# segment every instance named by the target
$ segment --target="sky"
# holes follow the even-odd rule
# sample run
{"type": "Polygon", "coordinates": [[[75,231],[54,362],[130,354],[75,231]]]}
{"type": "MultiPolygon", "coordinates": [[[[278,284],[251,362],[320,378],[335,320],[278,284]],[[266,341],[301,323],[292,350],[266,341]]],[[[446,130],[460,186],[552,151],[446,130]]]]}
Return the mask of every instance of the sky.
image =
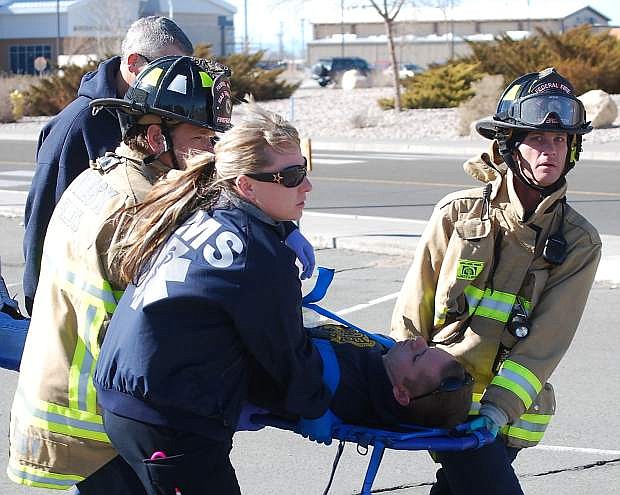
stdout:
{"type": "MultiPolygon", "coordinates": [[[[311,38],[311,28],[308,20],[318,13],[332,13],[334,19],[339,20],[341,2],[337,0],[225,0],[237,8],[235,19],[235,33],[238,41],[243,42],[245,32],[244,11],[244,4],[247,4],[248,22],[248,39],[251,51],[259,49],[270,49],[277,53],[280,46],[280,32],[282,48],[297,55],[301,54],[302,40],[308,42],[311,38]]],[[[620,1],[616,0],[471,0],[455,0],[455,4],[476,11],[502,10],[522,3],[524,9],[533,9],[552,6],[574,5],[576,10],[582,7],[590,6],[611,19],[610,24],[620,26],[620,1]]],[[[361,5],[368,4],[368,0],[344,0],[344,5],[361,5]]]]}

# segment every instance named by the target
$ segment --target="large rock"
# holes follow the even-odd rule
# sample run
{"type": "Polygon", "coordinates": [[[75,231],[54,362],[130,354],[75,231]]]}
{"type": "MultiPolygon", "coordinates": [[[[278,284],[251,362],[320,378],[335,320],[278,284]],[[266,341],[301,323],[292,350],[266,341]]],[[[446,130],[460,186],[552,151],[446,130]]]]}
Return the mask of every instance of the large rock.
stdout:
{"type": "Polygon", "coordinates": [[[343,90],[351,90],[357,88],[364,88],[369,87],[369,79],[356,70],[352,69],[354,70],[349,70],[343,73],[341,81],[341,86],[343,90]]]}
{"type": "Polygon", "coordinates": [[[617,117],[617,106],[609,94],[601,90],[591,90],[578,97],[583,103],[586,110],[586,117],[594,128],[610,127],[617,117]]]}

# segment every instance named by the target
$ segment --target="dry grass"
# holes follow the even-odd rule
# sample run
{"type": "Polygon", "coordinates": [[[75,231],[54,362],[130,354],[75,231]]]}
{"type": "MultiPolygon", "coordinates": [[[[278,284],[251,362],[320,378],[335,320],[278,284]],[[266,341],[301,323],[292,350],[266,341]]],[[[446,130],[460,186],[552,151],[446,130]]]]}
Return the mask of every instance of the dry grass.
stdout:
{"type": "Polygon", "coordinates": [[[29,87],[37,79],[35,76],[23,75],[0,75],[0,122],[13,122],[17,119],[14,114],[13,107],[11,100],[10,95],[14,90],[23,91],[29,87]]]}

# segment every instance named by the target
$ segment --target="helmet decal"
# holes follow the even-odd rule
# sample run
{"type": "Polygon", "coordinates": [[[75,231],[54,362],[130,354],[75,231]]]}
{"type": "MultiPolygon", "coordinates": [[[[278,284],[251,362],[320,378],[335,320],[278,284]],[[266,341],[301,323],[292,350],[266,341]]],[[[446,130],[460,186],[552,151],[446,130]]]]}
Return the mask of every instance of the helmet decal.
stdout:
{"type": "Polygon", "coordinates": [[[160,78],[163,73],[163,69],[159,68],[160,67],[156,67],[146,73],[146,75],[141,78],[141,82],[145,84],[153,87],[157,86],[160,78]]]}
{"type": "Polygon", "coordinates": [[[231,127],[232,102],[229,80],[221,75],[216,78],[213,86],[214,114],[216,124],[222,126],[227,127],[231,127]]]}
{"type": "Polygon", "coordinates": [[[212,87],[213,85],[213,79],[206,72],[202,71],[199,72],[199,73],[203,87],[212,87]]]}
{"type": "Polygon", "coordinates": [[[167,90],[176,92],[182,94],[187,94],[187,75],[178,74],[168,86],[167,90]]]}

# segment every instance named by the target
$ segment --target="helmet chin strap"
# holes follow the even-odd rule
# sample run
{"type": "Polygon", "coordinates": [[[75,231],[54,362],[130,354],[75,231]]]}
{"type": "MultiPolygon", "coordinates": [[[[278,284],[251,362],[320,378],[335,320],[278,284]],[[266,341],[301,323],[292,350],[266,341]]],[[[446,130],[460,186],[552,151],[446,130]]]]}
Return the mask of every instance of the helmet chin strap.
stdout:
{"type": "MultiPolygon", "coordinates": [[[[507,139],[498,139],[499,150],[502,157],[507,166],[511,169],[517,178],[525,185],[530,188],[535,190],[545,197],[550,195],[562,187],[566,183],[565,176],[568,171],[568,168],[565,162],[563,171],[561,177],[552,184],[548,186],[540,186],[525,176],[520,165],[515,161],[512,153],[507,143],[507,139]]],[[[520,154],[515,145],[514,147],[515,151],[520,154]]]]}

